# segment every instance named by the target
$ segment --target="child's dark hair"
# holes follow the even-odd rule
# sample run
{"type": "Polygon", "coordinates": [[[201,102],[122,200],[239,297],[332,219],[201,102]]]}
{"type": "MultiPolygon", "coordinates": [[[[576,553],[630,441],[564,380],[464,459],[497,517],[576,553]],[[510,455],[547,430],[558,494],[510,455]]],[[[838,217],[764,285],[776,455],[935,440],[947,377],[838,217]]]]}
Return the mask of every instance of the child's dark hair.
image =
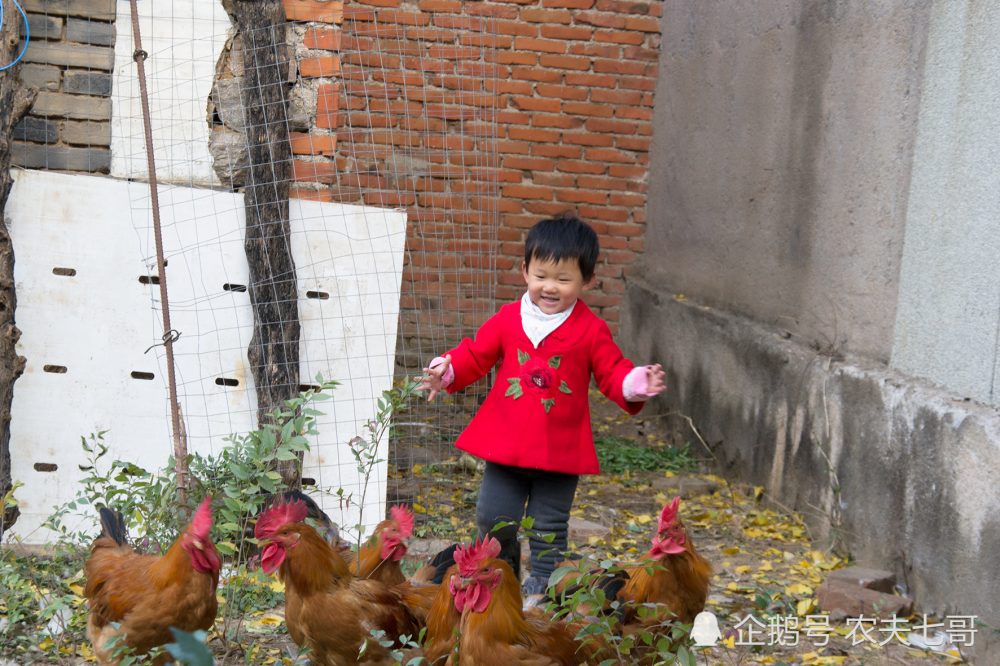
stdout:
{"type": "Polygon", "coordinates": [[[543,220],[535,224],[528,232],[525,249],[525,265],[529,267],[532,260],[557,262],[568,259],[577,260],[585,283],[593,277],[599,253],[599,244],[596,232],[587,224],[571,214],[567,214],[556,218],[543,220]]]}

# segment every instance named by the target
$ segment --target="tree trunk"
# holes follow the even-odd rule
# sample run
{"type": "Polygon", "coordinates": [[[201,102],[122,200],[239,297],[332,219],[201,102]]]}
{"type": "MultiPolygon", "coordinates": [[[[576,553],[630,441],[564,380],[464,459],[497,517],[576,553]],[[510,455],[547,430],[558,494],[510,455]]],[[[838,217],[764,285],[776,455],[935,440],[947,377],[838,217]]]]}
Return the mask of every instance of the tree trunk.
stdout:
{"type": "MultiPolygon", "coordinates": [[[[237,0],[233,6],[242,45],[243,76],[241,83],[249,161],[245,190],[246,222],[245,249],[250,271],[249,293],[254,312],[254,331],[248,350],[248,357],[256,387],[258,403],[258,421],[261,427],[270,422],[267,413],[284,406],[284,401],[298,394],[300,325],[298,319],[295,265],[291,255],[288,210],[291,151],[288,132],[286,91],[289,63],[285,32],[285,15],[282,0],[237,0]]],[[[278,463],[285,484],[295,487],[299,482],[298,467],[294,460],[278,463]]]]}
{"type": "MultiPolygon", "coordinates": [[[[9,234],[5,206],[13,183],[10,172],[13,129],[33,103],[37,91],[24,89],[19,85],[20,63],[0,72],[0,169],[0,536],[16,522],[19,512],[16,506],[5,509],[3,499],[12,487],[10,448],[10,424],[14,382],[23,372],[26,360],[17,354],[16,345],[20,335],[14,320],[16,301],[14,278],[14,251],[9,234]]],[[[19,32],[22,16],[10,0],[0,0],[4,5],[4,22],[0,29],[0,67],[12,63],[21,51],[19,32]]]]}

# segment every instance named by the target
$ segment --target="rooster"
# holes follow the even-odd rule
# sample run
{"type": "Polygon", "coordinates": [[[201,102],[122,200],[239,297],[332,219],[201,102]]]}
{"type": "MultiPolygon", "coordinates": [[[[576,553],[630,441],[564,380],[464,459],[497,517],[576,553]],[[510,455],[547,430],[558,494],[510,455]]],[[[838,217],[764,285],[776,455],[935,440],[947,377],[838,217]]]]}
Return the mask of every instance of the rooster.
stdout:
{"type": "Polygon", "coordinates": [[[450,656],[446,663],[455,666],[572,666],[601,663],[598,652],[603,652],[601,643],[593,639],[581,644],[575,639],[580,626],[537,618],[526,618],[523,612],[519,583],[509,564],[497,558],[501,547],[496,539],[490,537],[483,543],[478,542],[456,552],[455,559],[458,564],[458,575],[451,576],[449,586],[457,610],[461,613],[458,657],[450,656]]]}
{"type": "MultiPolygon", "coordinates": [[[[209,497],[197,509],[191,522],[163,556],[136,554],[126,543],[126,530],[122,513],[100,508],[102,534],[94,543],[84,569],[87,582],[84,591],[90,610],[86,632],[93,645],[100,666],[117,663],[106,643],[115,636],[123,636],[125,644],[141,655],[155,648],[174,641],[170,626],[189,632],[209,629],[215,621],[218,603],[216,595],[222,558],[209,536],[213,521],[209,497]]],[[[166,663],[170,655],[162,655],[154,663],[166,663]]]]}
{"type": "Polygon", "coordinates": [[[381,522],[376,526],[372,536],[360,549],[360,558],[350,551],[342,553],[352,571],[360,577],[378,580],[389,585],[398,585],[407,581],[398,562],[408,553],[405,541],[413,534],[414,518],[412,511],[404,506],[397,505],[390,508],[390,518],[381,522]],[[357,563],[360,559],[360,571],[357,563]]]}
{"type": "MultiPolygon", "coordinates": [[[[591,580],[583,585],[603,588],[607,598],[606,611],[615,598],[627,607],[621,613],[624,624],[635,621],[634,609],[643,604],[662,604],[676,622],[691,623],[704,608],[708,592],[712,566],[695,548],[678,514],[680,498],[676,496],[669,504],[665,505],[659,517],[657,532],[645,562],[624,567],[618,574],[608,574],[602,569],[595,569],[586,574],[591,580]]],[[[554,586],[560,597],[571,597],[581,586],[571,584],[580,577],[571,573],[554,586]]],[[[585,615],[593,611],[589,608],[577,608],[575,612],[585,615]]],[[[572,561],[562,564],[577,567],[572,561]]]]}
{"type": "Polygon", "coordinates": [[[455,599],[451,584],[452,578],[459,575],[458,565],[453,563],[444,574],[443,578],[434,598],[426,619],[425,651],[424,655],[427,663],[431,666],[440,666],[446,662],[448,655],[454,651],[458,643],[458,635],[457,631],[461,618],[461,614],[455,603],[455,599]]]}
{"type": "MultiPolygon", "coordinates": [[[[415,602],[405,592],[375,580],[358,579],[353,576],[344,558],[319,536],[315,529],[301,522],[307,515],[306,505],[299,501],[286,502],[282,501],[263,512],[258,519],[255,532],[262,546],[261,567],[266,574],[277,572],[286,589],[285,621],[290,635],[298,645],[308,645],[311,649],[310,659],[321,666],[336,666],[359,663],[390,664],[392,660],[388,649],[370,634],[372,630],[385,632],[383,640],[396,641],[403,635],[416,637],[420,628],[420,616],[405,604],[415,602]]],[[[422,588],[409,588],[415,593],[422,588]]],[[[434,592],[431,587],[423,595],[434,592]]]]}

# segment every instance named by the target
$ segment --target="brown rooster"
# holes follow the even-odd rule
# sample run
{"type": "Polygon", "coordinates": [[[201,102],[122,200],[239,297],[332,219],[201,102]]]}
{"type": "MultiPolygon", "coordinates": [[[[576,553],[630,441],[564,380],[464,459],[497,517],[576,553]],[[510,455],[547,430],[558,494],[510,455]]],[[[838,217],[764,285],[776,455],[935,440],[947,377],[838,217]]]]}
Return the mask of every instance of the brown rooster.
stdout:
{"type": "Polygon", "coordinates": [[[382,521],[376,526],[372,536],[360,549],[360,558],[353,552],[347,551],[342,553],[354,574],[360,577],[380,581],[389,585],[397,585],[407,581],[398,562],[407,554],[406,540],[413,534],[414,518],[412,511],[407,507],[398,505],[390,508],[390,519],[382,521]],[[360,570],[356,563],[360,559],[360,570]]]}
{"type": "MultiPolygon", "coordinates": [[[[393,664],[389,651],[371,635],[370,630],[385,631],[384,640],[397,641],[403,634],[416,638],[420,628],[419,616],[406,606],[407,594],[378,581],[355,578],[343,557],[321,538],[314,528],[301,523],[308,512],[303,502],[280,503],[264,511],[258,518],[255,533],[262,546],[261,567],[267,574],[276,572],[286,587],[285,621],[291,637],[300,645],[311,647],[310,659],[321,666],[338,666],[358,663],[393,664]]],[[[432,587],[422,593],[434,592],[432,587]]],[[[416,592],[422,588],[409,588],[416,592]]]]}
{"type": "Polygon", "coordinates": [[[458,635],[457,631],[461,618],[461,614],[456,605],[451,583],[453,576],[459,576],[458,564],[454,564],[446,572],[434,598],[426,619],[425,656],[426,662],[431,666],[440,666],[445,663],[448,657],[455,649],[458,643],[458,635]]]}
{"type": "MultiPolygon", "coordinates": [[[[593,579],[585,585],[604,589],[608,600],[606,607],[616,598],[620,602],[634,602],[628,605],[632,608],[642,604],[663,604],[677,622],[691,623],[696,615],[704,609],[712,570],[711,564],[697,552],[678,514],[680,498],[676,497],[664,507],[658,521],[658,528],[645,562],[623,567],[624,571],[614,574],[604,574],[602,568],[589,571],[588,577],[593,579]]],[[[554,587],[561,597],[564,592],[568,598],[580,587],[572,585],[579,575],[570,573],[554,587]]],[[[627,623],[636,621],[634,614],[626,610],[623,620],[627,623]]],[[[576,608],[576,613],[586,615],[593,611],[589,608],[576,608]]],[[[575,562],[565,562],[564,565],[576,566],[575,562]]]]}
{"type": "MultiPolygon", "coordinates": [[[[124,519],[121,513],[101,508],[102,535],[93,544],[83,571],[87,580],[84,592],[90,609],[86,632],[100,666],[117,663],[107,645],[108,640],[117,635],[124,636],[124,643],[140,655],[174,640],[169,628],[174,627],[189,632],[209,629],[215,621],[217,610],[216,592],[222,560],[209,535],[213,520],[208,497],[198,508],[191,522],[163,556],[137,554],[127,545],[124,519]]],[[[169,654],[155,660],[158,664],[169,662],[169,654]]]]}
{"type": "Polygon", "coordinates": [[[493,537],[456,552],[455,559],[458,564],[458,574],[451,577],[449,585],[456,607],[461,613],[458,658],[451,654],[446,663],[453,666],[572,666],[600,663],[601,645],[596,641],[581,643],[575,639],[580,626],[537,618],[526,618],[523,612],[519,583],[510,566],[496,557],[500,552],[500,544],[493,537]]]}

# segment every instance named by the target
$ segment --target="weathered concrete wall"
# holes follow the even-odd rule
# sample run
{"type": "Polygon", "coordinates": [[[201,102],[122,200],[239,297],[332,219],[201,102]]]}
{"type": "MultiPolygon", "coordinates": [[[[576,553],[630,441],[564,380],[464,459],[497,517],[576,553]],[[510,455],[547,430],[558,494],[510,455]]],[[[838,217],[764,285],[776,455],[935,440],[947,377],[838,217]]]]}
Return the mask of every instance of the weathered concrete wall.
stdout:
{"type": "Polygon", "coordinates": [[[891,350],[900,258],[930,0],[888,1],[859,0],[732,3],[679,0],[665,4],[651,163],[644,275],[653,284],[771,323],[784,316],[804,320],[823,333],[804,327],[800,332],[815,339],[825,336],[855,352],[887,361],[891,350]]]}
{"type": "MultiPolygon", "coordinates": [[[[839,536],[861,564],[894,569],[922,613],[975,614],[990,626],[1000,626],[1000,416],[991,408],[955,399],[944,391],[858,357],[837,360],[818,355],[764,327],[691,302],[681,302],[641,281],[631,280],[628,287],[621,339],[629,357],[659,361],[667,371],[667,391],[650,406],[658,413],[673,410],[690,416],[730,474],[767,487],[768,498],[802,513],[820,546],[839,536]]],[[[978,664],[1000,663],[997,653],[984,654],[989,631],[977,635],[978,664]]]]}
{"type": "Polygon", "coordinates": [[[899,300],[891,364],[900,370],[927,378],[971,398],[1000,407],[1000,389],[995,380],[1000,365],[1000,252],[1000,103],[1000,89],[995,85],[1000,68],[1000,3],[996,1],[953,0],[934,4],[929,34],[900,277],[899,300]]]}

